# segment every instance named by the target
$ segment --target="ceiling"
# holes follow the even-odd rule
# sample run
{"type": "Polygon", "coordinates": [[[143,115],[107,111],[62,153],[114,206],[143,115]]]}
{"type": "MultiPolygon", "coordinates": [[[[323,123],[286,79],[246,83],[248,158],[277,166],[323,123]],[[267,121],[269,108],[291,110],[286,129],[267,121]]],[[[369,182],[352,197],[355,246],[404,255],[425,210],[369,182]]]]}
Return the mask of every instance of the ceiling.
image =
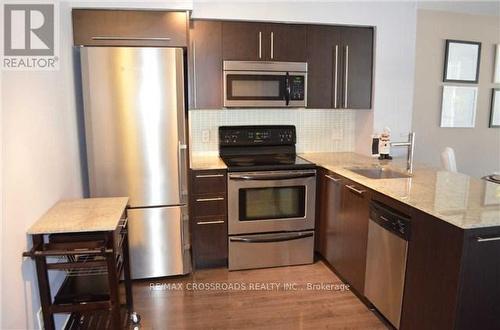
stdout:
{"type": "Polygon", "coordinates": [[[462,13],[479,15],[500,16],[500,1],[496,0],[485,0],[467,1],[449,0],[445,1],[427,0],[418,0],[417,5],[418,9],[423,9],[444,11],[462,13]]]}

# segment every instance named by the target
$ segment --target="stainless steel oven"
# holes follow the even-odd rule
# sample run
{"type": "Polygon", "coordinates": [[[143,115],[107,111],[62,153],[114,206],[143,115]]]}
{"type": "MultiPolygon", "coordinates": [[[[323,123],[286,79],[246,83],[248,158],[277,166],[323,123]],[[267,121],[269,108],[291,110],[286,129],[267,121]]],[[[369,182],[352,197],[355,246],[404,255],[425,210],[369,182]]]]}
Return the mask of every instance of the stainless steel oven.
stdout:
{"type": "Polygon", "coordinates": [[[313,263],[316,178],[316,170],[307,170],[279,171],[239,172],[229,173],[228,188],[228,224],[229,236],[228,240],[229,250],[228,266],[230,270],[249,269],[313,263]]]}
{"type": "Polygon", "coordinates": [[[241,172],[230,173],[228,183],[228,235],[256,233],[263,233],[287,231],[296,231],[314,229],[315,211],[316,170],[295,170],[293,171],[275,171],[241,172]]]}
{"type": "Polygon", "coordinates": [[[307,103],[307,63],[299,62],[274,62],[252,61],[224,61],[223,65],[224,91],[224,107],[306,107],[307,103]]]}

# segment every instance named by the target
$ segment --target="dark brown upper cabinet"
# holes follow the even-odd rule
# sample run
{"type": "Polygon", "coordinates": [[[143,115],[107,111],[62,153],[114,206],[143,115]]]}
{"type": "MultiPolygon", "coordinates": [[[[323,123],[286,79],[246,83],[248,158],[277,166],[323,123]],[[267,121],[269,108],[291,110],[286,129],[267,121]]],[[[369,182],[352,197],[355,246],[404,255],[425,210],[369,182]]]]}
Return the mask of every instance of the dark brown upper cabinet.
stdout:
{"type": "Polygon", "coordinates": [[[222,21],[198,20],[193,20],[190,24],[190,54],[189,59],[190,75],[190,83],[189,104],[191,109],[218,109],[222,108],[222,44],[222,21]]]}
{"type": "Polygon", "coordinates": [[[340,36],[340,30],[334,27],[321,25],[311,25],[307,27],[307,57],[308,67],[307,104],[309,108],[336,108],[340,107],[340,101],[339,86],[341,78],[340,69],[340,54],[342,46],[340,36]]]}
{"type": "Polygon", "coordinates": [[[222,22],[222,44],[223,60],[230,60],[255,61],[267,58],[268,47],[263,46],[268,44],[267,41],[268,37],[265,30],[266,25],[261,23],[239,22],[222,22]]]}
{"type": "Polygon", "coordinates": [[[371,109],[373,60],[373,28],[351,27],[348,28],[343,28],[342,34],[343,48],[343,68],[344,68],[342,85],[344,94],[342,96],[343,108],[352,109],[371,109]]]}
{"type": "Polygon", "coordinates": [[[74,45],[87,46],[150,46],[173,47],[187,47],[188,16],[186,12],[160,11],[128,10],[111,10],[75,9],[72,11],[73,21],[73,27],[74,45]]]}
{"type": "Polygon", "coordinates": [[[266,32],[270,41],[268,46],[269,50],[265,53],[269,55],[265,60],[276,61],[301,62],[306,62],[306,26],[297,24],[267,24],[266,32]]]}
{"type": "Polygon", "coordinates": [[[262,61],[287,61],[304,62],[306,59],[306,29],[304,25],[269,23],[235,22],[223,22],[223,47],[223,60],[262,61]]]}
{"type": "Polygon", "coordinates": [[[372,89],[373,47],[373,29],[360,27],[344,27],[320,25],[308,25],[307,31],[308,92],[308,108],[360,109],[371,109],[372,89]]]}

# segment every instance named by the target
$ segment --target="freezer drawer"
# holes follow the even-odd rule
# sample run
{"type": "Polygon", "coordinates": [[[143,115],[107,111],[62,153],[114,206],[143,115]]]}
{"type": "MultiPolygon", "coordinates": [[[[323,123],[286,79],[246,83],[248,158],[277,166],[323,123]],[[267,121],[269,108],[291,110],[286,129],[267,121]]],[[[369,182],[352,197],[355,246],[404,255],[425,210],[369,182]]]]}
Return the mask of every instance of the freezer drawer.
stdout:
{"type": "Polygon", "coordinates": [[[191,271],[188,236],[188,227],[187,206],[174,206],[170,207],[145,208],[137,209],[128,209],[128,221],[131,273],[132,279],[137,279],[168,276],[186,274],[191,271]]]}
{"type": "Polygon", "coordinates": [[[235,236],[229,236],[229,258],[228,262],[229,270],[250,269],[303,264],[313,263],[314,235],[314,231],[304,231],[302,232],[292,232],[235,236]]]}

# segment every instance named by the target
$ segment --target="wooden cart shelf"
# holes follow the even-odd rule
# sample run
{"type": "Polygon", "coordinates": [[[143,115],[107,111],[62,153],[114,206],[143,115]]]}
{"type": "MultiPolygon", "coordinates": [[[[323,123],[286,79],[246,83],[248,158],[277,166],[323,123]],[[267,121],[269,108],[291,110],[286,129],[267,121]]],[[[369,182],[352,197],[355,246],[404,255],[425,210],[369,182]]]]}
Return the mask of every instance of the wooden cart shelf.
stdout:
{"type": "Polygon", "coordinates": [[[123,217],[114,230],[102,231],[48,234],[32,234],[33,246],[30,251],[23,253],[23,257],[29,257],[35,260],[45,330],[55,330],[53,314],[58,313],[67,313],[71,314],[65,329],[122,329],[128,324],[133,305],[129,263],[129,254],[127,224],[127,220],[123,217]],[[51,290],[48,279],[48,270],[64,271],[66,277],[52,300],[51,296],[51,290]],[[121,275],[125,289],[125,303],[121,305],[119,297],[119,288],[121,275]]]}
{"type": "MultiPolygon", "coordinates": [[[[85,312],[73,313],[67,323],[66,330],[86,330],[105,329],[109,329],[111,326],[111,321],[110,314],[106,311],[99,310],[101,311],[90,312],[90,313],[85,312]]],[[[121,325],[121,329],[127,329],[131,327],[131,323],[128,319],[128,312],[126,308],[122,307],[121,310],[121,318],[123,323],[121,325]]]]}

